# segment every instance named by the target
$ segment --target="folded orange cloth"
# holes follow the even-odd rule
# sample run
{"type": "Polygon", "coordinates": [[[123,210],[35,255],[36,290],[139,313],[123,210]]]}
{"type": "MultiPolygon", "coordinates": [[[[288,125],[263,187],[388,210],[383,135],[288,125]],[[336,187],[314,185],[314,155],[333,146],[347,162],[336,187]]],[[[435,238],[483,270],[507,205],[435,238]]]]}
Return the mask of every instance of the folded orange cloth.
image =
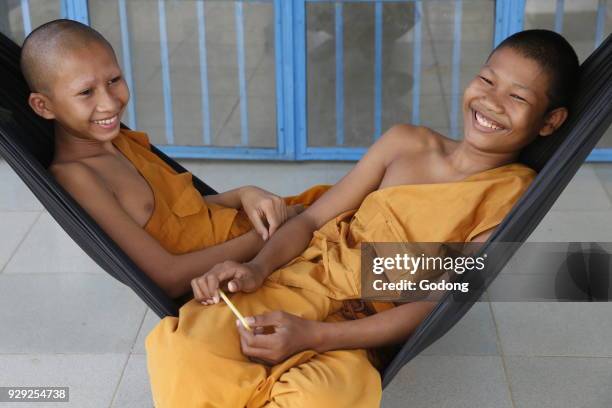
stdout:
{"type": "MultiPolygon", "coordinates": [[[[458,182],[434,184],[407,185],[384,188],[368,195],[358,209],[344,213],[331,220],[315,233],[309,245],[302,254],[269,276],[262,287],[253,293],[236,293],[231,300],[246,317],[279,309],[314,321],[342,321],[343,301],[359,298],[361,293],[361,242],[467,242],[480,233],[498,225],[531,182],[536,172],[520,164],[510,164],[476,174],[458,182]]],[[[242,354],[234,315],[224,303],[205,307],[192,300],[183,306],[178,317],[166,317],[155,327],[146,340],[148,367],[156,407],[263,407],[330,406],[375,407],[380,405],[381,391],[380,376],[369,360],[365,350],[338,350],[319,354],[311,350],[304,351],[271,368],[251,361],[242,354]]],[[[381,303],[372,305],[376,311],[394,306],[381,303]]]]}

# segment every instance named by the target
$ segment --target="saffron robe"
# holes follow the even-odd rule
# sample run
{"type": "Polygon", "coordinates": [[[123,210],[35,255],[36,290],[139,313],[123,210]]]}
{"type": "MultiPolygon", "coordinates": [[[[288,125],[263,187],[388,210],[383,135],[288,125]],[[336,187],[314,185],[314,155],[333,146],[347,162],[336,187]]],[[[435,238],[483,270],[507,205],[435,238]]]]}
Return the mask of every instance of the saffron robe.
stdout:
{"type": "MultiPolygon", "coordinates": [[[[231,300],[246,317],[279,309],[307,319],[322,321],[341,321],[342,300],[360,298],[360,246],[362,242],[467,242],[479,234],[499,224],[533,179],[536,172],[520,164],[510,164],[473,175],[459,182],[396,186],[374,191],[365,198],[359,209],[341,214],[316,231],[309,245],[301,255],[269,276],[262,287],[253,293],[236,293],[231,300]]],[[[365,350],[339,350],[323,353],[303,351],[272,367],[252,362],[242,354],[234,315],[223,302],[208,307],[191,300],[181,308],[178,317],[165,317],[146,338],[147,361],[155,407],[311,407],[322,406],[345,407],[379,407],[382,392],[379,373],[369,361],[365,350]]]]}
{"type": "MultiPolygon", "coordinates": [[[[145,231],[155,238],[169,253],[178,254],[191,252],[219,244],[241,235],[250,230],[252,226],[247,216],[243,211],[208,202],[193,185],[191,172],[178,173],[151,151],[148,137],[145,133],[121,129],[119,134],[113,141],[114,146],[132,163],[149,185],[154,195],[154,210],[144,227],[145,231]]],[[[298,196],[286,197],[285,201],[288,205],[297,204],[309,205],[330,187],[321,185],[310,188],[298,196]]]]}

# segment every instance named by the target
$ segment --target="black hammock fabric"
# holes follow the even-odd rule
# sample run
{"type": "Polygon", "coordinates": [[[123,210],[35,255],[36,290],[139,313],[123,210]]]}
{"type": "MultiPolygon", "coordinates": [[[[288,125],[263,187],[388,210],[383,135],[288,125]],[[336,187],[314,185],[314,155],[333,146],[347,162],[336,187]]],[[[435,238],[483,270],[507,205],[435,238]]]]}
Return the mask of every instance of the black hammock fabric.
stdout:
{"type": "MultiPolygon", "coordinates": [[[[99,265],[112,276],[135,291],[158,316],[177,315],[181,302],[170,298],[145,274],[136,265],[54,179],[46,169],[51,162],[54,150],[53,128],[51,123],[37,116],[27,104],[29,90],[19,68],[20,47],[0,33],[0,153],[17,174],[31,190],[57,222],[80,247],[99,265]]],[[[187,170],[153,146],[152,150],[179,173],[187,170]]],[[[215,194],[216,191],[194,176],[193,181],[195,187],[204,195],[215,194]]]]}
{"type": "MultiPolygon", "coordinates": [[[[544,138],[525,149],[520,160],[538,171],[538,175],[528,189],[480,250],[480,254],[488,252],[495,242],[516,243],[524,242],[537,226],[552,206],[612,122],[612,36],[608,36],[604,42],[581,65],[578,92],[571,106],[569,119],[554,135],[544,138]]],[[[518,247],[514,245],[507,245],[504,252],[493,250],[495,257],[489,257],[485,268],[481,273],[461,276],[462,280],[470,282],[470,291],[462,299],[447,293],[402,347],[384,371],[383,386],[388,385],[391,380],[404,365],[453,327],[482,295],[489,284],[500,272],[518,247]]]]}
{"type": "MultiPolygon", "coordinates": [[[[53,130],[50,124],[34,114],[27,104],[28,90],[18,67],[20,48],[0,33],[0,154],[33,192],[49,212],[84,251],[112,276],[132,288],[158,316],[177,315],[181,302],[170,299],[142,272],[93,220],[55,181],[46,169],[53,155],[53,130]]],[[[485,253],[492,242],[523,242],[535,228],[564,189],[612,121],[612,110],[612,40],[610,35],[601,45],[581,66],[579,93],[571,107],[569,119],[553,137],[542,138],[524,149],[519,160],[540,172],[528,190],[480,251],[485,253]]],[[[470,282],[471,291],[462,299],[446,295],[403,345],[383,373],[383,385],[387,386],[400,368],[448,331],[469,309],[504,266],[515,251],[510,249],[489,259],[485,270],[477,275],[463,275],[462,279],[470,282]]],[[[153,151],[180,173],[186,170],[152,146],[153,151]]],[[[194,185],[204,195],[216,192],[194,176],[194,185]]]]}

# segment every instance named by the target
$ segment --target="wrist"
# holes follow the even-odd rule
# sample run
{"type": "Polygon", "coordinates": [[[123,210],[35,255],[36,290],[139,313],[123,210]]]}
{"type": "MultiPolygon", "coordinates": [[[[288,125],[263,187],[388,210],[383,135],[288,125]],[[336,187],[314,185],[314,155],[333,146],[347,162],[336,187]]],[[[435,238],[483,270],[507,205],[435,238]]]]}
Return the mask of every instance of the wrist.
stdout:
{"type": "Polygon", "coordinates": [[[258,276],[260,281],[263,282],[267,277],[270,273],[263,266],[258,263],[252,261],[247,263],[247,264],[252,271],[258,276]]]}
{"type": "Polygon", "coordinates": [[[311,334],[310,339],[310,343],[308,348],[313,350],[319,353],[323,353],[334,349],[331,343],[331,339],[333,339],[333,333],[334,325],[330,323],[317,321],[311,321],[312,326],[309,331],[311,334]]]}
{"type": "Polygon", "coordinates": [[[247,186],[242,186],[237,189],[238,196],[239,198],[243,198],[245,194],[248,194],[254,187],[250,185],[245,185],[247,186]]]}
{"type": "Polygon", "coordinates": [[[245,195],[248,191],[248,186],[242,186],[234,190],[235,194],[235,196],[238,200],[237,199],[239,206],[238,208],[242,208],[244,207],[243,200],[245,195]]]}

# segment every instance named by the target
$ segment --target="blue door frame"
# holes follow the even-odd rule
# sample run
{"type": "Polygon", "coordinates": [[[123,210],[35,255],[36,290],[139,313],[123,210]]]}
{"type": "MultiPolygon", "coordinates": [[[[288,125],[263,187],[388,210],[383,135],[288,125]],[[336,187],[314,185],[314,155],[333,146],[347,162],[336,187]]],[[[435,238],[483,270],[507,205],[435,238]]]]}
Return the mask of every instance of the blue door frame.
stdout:
{"type": "MultiPolygon", "coordinates": [[[[166,121],[167,145],[158,146],[167,154],[176,158],[248,159],[267,160],[357,160],[366,152],[366,147],[308,147],[306,71],[306,3],[326,2],[330,0],[267,0],[273,2],[275,29],[275,54],[277,127],[277,148],[248,147],[248,110],[246,104],[246,87],[244,83],[244,53],[240,21],[242,21],[242,3],[251,0],[236,1],[236,8],[239,78],[242,145],[233,147],[193,146],[174,146],[171,89],[165,35],[166,29],[164,0],[158,0],[161,56],[166,121]]],[[[420,54],[420,20],[423,0],[350,0],[350,2],[375,3],[375,62],[374,129],[373,142],[381,132],[380,119],[381,101],[382,3],[402,1],[415,2],[415,29],[413,103],[412,123],[419,124],[420,54]]],[[[510,35],[523,29],[525,0],[496,0],[494,46],[510,35]]],[[[206,71],[206,49],[203,8],[199,2],[198,13],[200,21],[200,49],[204,143],[210,143],[210,121],[206,71]]],[[[453,74],[452,83],[453,95],[459,95],[460,31],[462,0],[455,0],[455,28],[453,56],[453,74]]],[[[121,24],[125,74],[128,85],[132,86],[132,73],[129,48],[129,38],[125,0],[118,0],[121,24]]],[[[61,0],[61,16],[89,24],[89,14],[87,0],[61,0]]],[[[343,83],[340,79],[336,84],[338,122],[336,140],[338,146],[343,143],[342,113],[343,109],[343,83]]],[[[598,148],[590,154],[587,161],[594,162],[612,162],[612,148],[598,148]]],[[[597,17],[596,44],[602,39],[605,16],[604,3],[600,0],[597,17]]],[[[451,136],[457,136],[458,101],[453,101],[451,117],[451,136]]],[[[342,72],[342,35],[336,35],[336,68],[342,72]]],[[[563,1],[558,0],[555,27],[559,32],[562,26],[563,1]]],[[[342,31],[342,2],[337,2],[335,7],[336,17],[336,29],[342,31]]],[[[128,107],[128,124],[132,127],[137,127],[133,99],[128,107]]],[[[29,9],[28,0],[21,0],[24,13],[24,27],[29,33],[29,19],[25,17],[29,9]]]]}

